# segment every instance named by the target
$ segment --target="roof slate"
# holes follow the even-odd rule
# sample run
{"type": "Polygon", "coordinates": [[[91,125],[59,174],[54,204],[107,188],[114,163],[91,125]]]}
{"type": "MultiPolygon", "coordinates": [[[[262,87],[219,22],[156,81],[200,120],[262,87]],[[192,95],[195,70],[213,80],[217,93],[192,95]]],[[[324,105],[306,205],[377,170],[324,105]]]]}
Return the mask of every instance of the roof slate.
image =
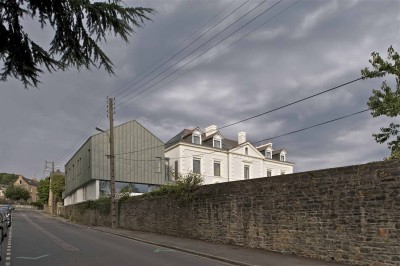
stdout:
{"type": "Polygon", "coordinates": [[[37,186],[37,182],[34,180],[26,178],[22,176],[22,179],[29,185],[33,186],[37,186]]]}
{"type": "MultiPolygon", "coordinates": [[[[192,129],[184,129],[175,136],[165,143],[165,148],[168,148],[179,142],[187,143],[189,144],[202,146],[209,147],[213,148],[213,138],[211,138],[217,134],[220,134],[223,138],[222,142],[222,146],[221,150],[229,151],[230,150],[238,146],[238,141],[230,139],[224,138],[221,133],[217,131],[209,136],[206,137],[204,132],[201,136],[202,140],[202,144],[193,144],[192,141],[192,132],[197,129],[201,130],[197,126],[197,128],[190,130],[192,129]]],[[[281,149],[273,150],[273,157],[272,159],[276,160],[280,160],[279,156],[280,152],[285,149],[281,149]]],[[[257,148],[255,148],[261,152],[263,151],[270,146],[265,146],[258,149],[257,148]]]]}

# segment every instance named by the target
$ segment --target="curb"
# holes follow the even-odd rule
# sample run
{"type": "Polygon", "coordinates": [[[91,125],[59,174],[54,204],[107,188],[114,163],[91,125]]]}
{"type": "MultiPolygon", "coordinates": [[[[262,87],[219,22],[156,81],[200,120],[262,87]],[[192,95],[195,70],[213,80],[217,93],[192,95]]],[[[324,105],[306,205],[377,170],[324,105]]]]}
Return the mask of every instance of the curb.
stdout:
{"type": "Polygon", "coordinates": [[[70,221],[69,221],[62,217],[49,215],[40,211],[39,213],[46,217],[58,220],[65,223],[72,223],[76,225],[82,226],[91,230],[93,230],[114,235],[125,238],[141,242],[166,248],[172,249],[186,253],[195,255],[207,258],[240,266],[254,266],[254,264],[250,264],[221,257],[192,250],[178,247],[174,246],[150,241],[135,237],[122,234],[117,232],[113,232],[109,230],[105,230],[98,227],[92,227],[83,225],[70,221]]]}
{"type": "Polygon", "coordinates": [[[217,256],[204,253],[188,249],[186,249],[170,245],[157,243],[158,242],[154,242],[138,238],[132,236],[124,235],[119,233],[101,229],[101,228],[88,227],[89,229],[99,231],[101,232],[119,236],[125,238],[130,239],[141,242],[158,246],[172,249],[191,254],[219,261],[241,266],[254,266],[253,264],[249,264],[242,262],[229,259],[217,256]]]}

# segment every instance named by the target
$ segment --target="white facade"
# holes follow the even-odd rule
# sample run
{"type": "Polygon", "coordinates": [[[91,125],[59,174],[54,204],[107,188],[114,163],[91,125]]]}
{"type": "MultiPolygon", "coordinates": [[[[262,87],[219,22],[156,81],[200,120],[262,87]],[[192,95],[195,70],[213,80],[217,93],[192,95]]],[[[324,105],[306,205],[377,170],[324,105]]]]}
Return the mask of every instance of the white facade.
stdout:
{"type": "Polygon", "coordinates": [[[82,187],[76,190],[71,194],[64,198],[64,206],[65,206],[82,202],[90,200],[95,200],[99,198],[99,184],[100,180],[93,180],[82,187]]]}
{"type": "Polygon", "coordinates": [[[233,141],[229,141],[232,147],[224,145],[228,140],[224,139],[220,133],[215,131],[216,126],[211,126],[206,129],[206,134],[202,134],[200,130],[196,129],[187,134],[183,133],[179,141],[176,137],[167,143],[167,147],[165,151],[165,156],[169,159],[171,172],[175,173],[184,174],[192,172],[200,173],[204,179],[205,184],[209,184],[264,177],[293,173],[293,168],[294,164],[286,161],[286,152],[283,148],[278,155],[282,154],[284,161],[276,160],[277,156],[273,159],[272,151],[272,143],[259,147],[264,150],[260,151],[246,140],[246,133],[241,131],[238,135],[238,140],[235,145],[232,145],[233,141]],[[198,145],[198,140],[193,137],[200,135],[202,139],[198,145]],[[270,152],[271,157],[267,159],[265,151],[270,152]],[[210,134],[207,130],[211,128],[214,132],[210,134]],[[204,139],[208,140],[208,146],[204,144],[204,139]],[[222,146],[219,146],[219,141],[221,141],[222,146]]]}

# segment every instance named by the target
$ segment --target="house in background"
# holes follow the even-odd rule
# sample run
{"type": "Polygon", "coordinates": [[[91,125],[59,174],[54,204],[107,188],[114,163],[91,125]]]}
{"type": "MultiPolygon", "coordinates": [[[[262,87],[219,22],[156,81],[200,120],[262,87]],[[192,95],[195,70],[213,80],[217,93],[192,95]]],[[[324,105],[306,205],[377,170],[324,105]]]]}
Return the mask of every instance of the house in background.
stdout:
{"type": "Polygon", "coordinates": [[[6,185],[0,185],[0,199],[5,199],[5,197],[6,199],[5,194],[7,187],[6,185]]]}
{"type": "Polygon", "coordinates": [[[28,202],[36,202],[38,198],[37,195],[37,186],[38,186],[35,178],[31,179],[26,178],[21,175],[19,175],[17,180],[15,181],[13,185],[16,187],[21,187],[27,190],[30,194],[30,199],[28,199],[28,202]]]}
{"type": "MultiPolygon", "coordinates": [[[[164,143],[139,123],[135,121],[131,121],[114,127],[115,165],[115,174],[116,186],[122,183],[147,185],[149,189],[165,184],[169,181],[168,162],[165,161],[164,152],[164,143]]],[[[102,132],[90,137],[65,165],[65,190],[63,195],[64,205],[69,205],[110,195],[110,191],[109,186],[110,182],[110,163],[107,155],[109,155],[109,141],[108,132],[102,132]]]]}
{"type": "Polygon", "coordinates": [[[182,174],[186,174],[191,172],[200,174],[203,176],[205,184],[209,184],[248,179],[274,176],[293,173],[294,163],[288,162],[286,149],[280,149],[274,150],[271,143],[264,144],[256,147],[247,141],[245,132],[239,132],[237,140],[225,138],[217,129],[217,125],[211,125],[205,129],[204,134],[199,127],[192,129],[184,129],[178,134],[166,143],[165,150],[165,156],[169,159],[171,172],[182,174]]]}

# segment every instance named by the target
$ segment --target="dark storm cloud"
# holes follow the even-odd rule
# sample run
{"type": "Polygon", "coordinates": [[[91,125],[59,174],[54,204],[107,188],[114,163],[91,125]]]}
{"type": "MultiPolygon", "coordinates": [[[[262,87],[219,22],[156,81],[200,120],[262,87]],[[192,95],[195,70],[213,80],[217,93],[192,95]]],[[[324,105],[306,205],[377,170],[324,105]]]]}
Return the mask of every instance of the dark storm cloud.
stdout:
{"type": "MultiPolygon", "coordinates": [[[[222,126],[275,108],[359,77],[361,68],[369,65],[368,60],[373,50],[385,55],[388,47],[399,43],[399,2],[395,1],[300,1],[274,19],[269,20],[295,1],[285,1],[172,76],[122,105],[117,104],[125,94],[117,96],[116,123],[122,123],[135,118],[165,142],[184,128],[199,126],[203,129],[212,124],[222,126]],[[259,26],[261,28],[233,43],[259,26]]],[[[154,62],[158,62],[177,45],[182,44],[170,56],[184,47],[184,41],[203,25],[202,32],[213,24],[205,24],[221,11],[228,7],[214,23],[245,1],[177,1],[127,1],[127,5],[153,7],[158,11],[146,25],[137,31],[128,46],[111,36],[107,44],[102,44],[115,64],[116,76],[109,76],[102,71],[73,71],[44,75],[39,89],[23,90],[21,84],[12,80],[2,83],[1,112],[0,171],[42,176],[44,160],[65,160],[57,162],[62,165],[72,155],[79,140],[84,141],[95,126],[108,128],[105,114],[97,123],[90,124],[97,110],[103,106],[107,95],[114,95],[135,83],[148,72],[141,76],[154,62]]],[[[296,163],[295,171],[347,165],[381,159],[389,153],[386,146],[375,143],[371,135],[391,120],[383,118],[371,118],[368,112],[360,115],[310,130],[272,140],[275,148],[284,147],[289,151],[289,160],[296,163]]],[[[306,127],[365,109],[372,88],[378,88],[381,80],[358,82],[276,112],[223,129],[222,133],[229,138],[236,138],[239,131],[246,131],[249,141],[257,141],[306,127]]],[[[169,66],[177,62],[166,74],[144,85],[145,80],[132,87],[129,91],[142,87],[132,95],[146,88],[204,51],[251,19],[254,15],[241,21],[180,63],[176,61],[168,62],[169,66]]],[[[261,1],[250,1],[230,20],[224,22],[196,43],[196,48],[261,1]]],[[[189,54],[194,48],[189,48],[173,59],[178,60],[189,54]]],[[[273,3],[269,2],[257,10],[256,15],[273,3]]],[[[160,68],[156,73],[160,73],[166,68],[160,68]]],[[[43,38],[49,35],[45,31],[43,38]]]]}

